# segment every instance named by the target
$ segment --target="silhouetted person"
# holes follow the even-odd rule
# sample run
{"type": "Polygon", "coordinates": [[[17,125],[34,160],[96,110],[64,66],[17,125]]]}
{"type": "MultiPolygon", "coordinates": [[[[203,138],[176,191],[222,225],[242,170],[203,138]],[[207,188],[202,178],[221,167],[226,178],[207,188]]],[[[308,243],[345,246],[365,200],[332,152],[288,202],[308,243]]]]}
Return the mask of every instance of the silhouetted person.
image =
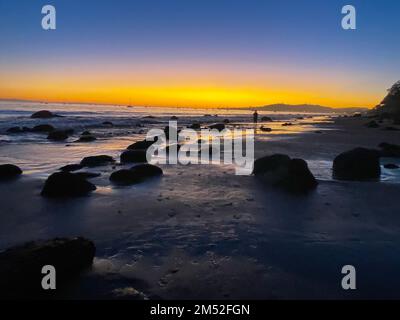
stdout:
{"type": "Polygon", "coordinates": [[[256,110],[253,114],[253,122],[256,123],[258,122],[258,114],[256,110]]]}

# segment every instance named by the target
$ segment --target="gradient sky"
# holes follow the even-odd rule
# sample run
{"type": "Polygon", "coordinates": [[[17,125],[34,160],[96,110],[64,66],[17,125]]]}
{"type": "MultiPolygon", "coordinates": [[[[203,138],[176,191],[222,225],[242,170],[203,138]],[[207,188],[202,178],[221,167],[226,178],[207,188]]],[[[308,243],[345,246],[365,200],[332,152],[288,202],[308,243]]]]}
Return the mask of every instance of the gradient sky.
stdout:
{"type": "Polygon", "coordinates": [[[252,106],[283,102],[293,104],[311,103],[337,107],[364,106],[372,107],[380,102],[389,87],[400,78],[400,18],[400,1],[396,0],[289,0],[136,0],[0,0],[0,98],[14,98],[53,101],[106,103],[163,106],[226,107],[252,106]],[[44,31],[41,27],[41,7],[46,4],[55,5],[57,12],[57,31],[44,31]],[[353,4],[357,10],[357,31],[344,31],[341,27],[341,7],[347,4],[353,4]]]}

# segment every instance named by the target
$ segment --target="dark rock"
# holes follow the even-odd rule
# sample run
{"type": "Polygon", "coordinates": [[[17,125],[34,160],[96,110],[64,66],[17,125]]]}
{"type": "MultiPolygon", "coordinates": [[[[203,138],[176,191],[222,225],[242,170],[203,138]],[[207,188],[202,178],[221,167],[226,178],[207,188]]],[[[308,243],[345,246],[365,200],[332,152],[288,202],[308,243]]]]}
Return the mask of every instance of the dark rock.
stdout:
{"type": "Polygon", "coordinates": [[[384,130],[389,131],[400,131],[400,129],[392,126],[388,126],[387,128],[386,126],[384,130]]]}
{"type": "Polygon", "coordinates": [[[51,112],[47,110],[43,110],[36,112],[31,115],[31,118],[41,118],[43,119],[56,117],[56,115],[51,112]]]}
{"type": "Polygon", "coordinates": [[[113,126],[113,123],[109,121],[105,121],[101,124],[106,125],[113,126]]]}
{"type": "Polygon", "coordinates": [[[138,141],[132,144],[127,147],[128,150],[146,150],[153,144],[158,141],[158,137],[154,137],[154,139],[155,140],[151,141],[146,140],[138,141]]]}
{"type": "Polygon", "coordinates": [[[120,157],[121,162],[124,163],[132,163],[143,162],[147,162],[146,153],[146,151],[144,150],[129,150],[124,152],[123,152],[120,157]]]}
{"type": "Polygon", "coordinates": [[[295,193],[302,193],[307,192],[316,188],[318,184],[317,181],[309,169],[307,163],[301,159],[291,159],[286,155],[276,154],[271,156],[267,156],[256,160],[254,164],[253,174],[259,177],[262,177],[264,181],[274,186],[277,186],[287,191],[295,193]]]}
{"type": "Polygon", "coordinates": [[[288,165],[290,161],[290,157],[286,155],[280,154],[274,154],[274,155],[262,157],[254,161],[253,175],[261,175],[265,174],[269,172],[273,172],[279,170],[279,168],[284,167],[284,168],[288,167],[288,165]]]}
{"type": "Polygon", "coordinates": [[[362,114],[360,113],[355,113],[355,115],[354,113],[352,117],[357,118],[363,117],[362,116],[362,114]]]}
{"type": "Polygon", "coordinates": [[[319,183],[317,181],[309,169],[307,163],[302,159],[292,159],[289,164],[287,176],[278,183],[278,185],[291,192],[300,192],[298,193],[305,192],[315,189],[319,183]]]}
{"type": "Polygon", "coordinates": [[[92,156],[86,157],[80,162],[81,165],[85,167],[89,167],[102,166],[107,165],[111,163],[114,163],[115,161],[111,156],[105,155],[100,155],[96,156],[92,156]]]}
{"type": "Polygon", "coordinates": [[[92,135],[90,131],[87,130],[83,132],[82,131],[81,136],[88,135],[92,135]]]}
{"type": "Polygon", "coordinates": [[[91,135],[83,135],[75,142],[91,142],[96,140],[96,137],[95,137],[91,135]]]}
{"type": "Polygon", "coordinates": [[[59,170],[67,172],[71,172],[79,170],[83,168],[84,167],[80,164],[68,164],[70,165],[66,165],[60,168],[59,170]]]}
{"type": "Polygon", "coordinates": [[[20,127],[12,127],[6,130],[8,131],[5,132],[10,133],[21,133],[25,131],[20,127]]]}
{"type": "Polygon", "coordinates": [[[92,191],[96,190],[95,186],[80,176],[69,172],[56,172],[48,177],[42,190],[41,195],[47,197],[76,197],[88,195],[92,191]]]}
{"type": "Polygon", "coordinates": [[[261,119],[262,122],[272,122],[273,120],[273,119],[267,116],[263,116],[261,119]]]}
{"type": "Polygon", "coordinates": [[[230,120],[228,119],[224,119],[223,122],[224,123],[226,124],[230,123],[230,120]]]}
{"type": "Polygon", "coordinates": [[[271,128],[265,127],[261,126],[263,127],[260,127],[260,130],[264,132],[270,132],[273,130],[271,128]]]}
{"type": "Polygon", "coordinates": [[[387,143],[384,142],[384,143],[379,144],[380,152],[381,157],[392,157],[397,158],[395,157],[400,157],[400,145],[398,145],[387,143]]]}
{"type": "Polygon", "coordinates": [[[365,126],[369,128],[377,128],[381,126],[374,120],[373,120],[369,122],[365,125],[365,126]]]}
{"type": "Polygon", "coordinates": [[[342,153],[335,158],[333,164],[333,176],[335,179],[346,180],[364,180],[379,179],[381,171],[379,159],[380,155],[378,150],[374,150],[362,148],[357,148],[352,150],[342,153]]]}
{"type": "Polygon", "coordinates": [[[100,173],[88,172],[77,172],[79,173],[74,173],[77,175],[85,179],[89,179],[94,178],[101,176],[101,174],[100,173]]]}
{"type": "Polygon", "coordinates": [[[49,133],[47,137],[48,140],[58,141],[62,141],[67,139],[68,137],[68,133],[64,130],[54,130],[49,133]]]}
{"type": "Polygon", "coordinates": [[[386,164],[385,163],[384,168],[389,169],[398,169],[399,167],[398,165],[394,164],[386,164]]]}
{"type": "Polygon", "coordinates": [[[41,124],[36,126],[31,129],[32,132],[51,132],[55,130],[55,129],[52,125],[46,124],[41,124]]]}
{"type": "Polygon", "coordinates": [[[149,164],[140,164],[128,170],[126,169],[116,171],[111,174],[110,179],[112,182],[120,184],[133,184],[142,182],[149,178],[162,175],[163,173],[162,169],[156,166],[149,164]]]}
{"type": "Polygon", "coordinates": [[[0,180],[6,180],[15,178],[21,175],[22,174],[22,170],[17,166],[12,164],[4,164],[0,165],[0,180]]]}
{"type": "Polygon", "coordinates": [[[211,125],[210,124],[209,129],[215,129],[219,131],[221,131],[225,129],[225,124],[223,123],[219,123],[215,124],[211,125]]]}
{"type": "Polygon", "coordinates": [[[201,125],[198,123],[194,123],[192,124],[187,128],[197,130],[201,129],[201,125]]]}
{"type": "Polygon", "coordinates": [[[0,253],[0,297],[5,298],[36,298],[51,294],[54,295],[54,290],[43,290],[41,285],[43,277],[42,270],[43,266],[48,265],[54,266],[56,270],[56,285],[57,291],[64,289],[73,278],[78,276],[83,271],[92,265],[96,250],[95,245],[89,240],[82,238],[56,238],[51,240],[43,241],[30,242],[23,245],[10,248],[0,253]]]}
{"type": "Polygon", "coordinates": [[[291,126],[294,124],[287,122],[285,123],[283,123],[282,126],[291,126]]]}
{"type": "Polygon", "coordinates": [[[171,119],[172,120],[176,120],[180,119],[176,116],[171,116],[170,120],[171,119]]]}

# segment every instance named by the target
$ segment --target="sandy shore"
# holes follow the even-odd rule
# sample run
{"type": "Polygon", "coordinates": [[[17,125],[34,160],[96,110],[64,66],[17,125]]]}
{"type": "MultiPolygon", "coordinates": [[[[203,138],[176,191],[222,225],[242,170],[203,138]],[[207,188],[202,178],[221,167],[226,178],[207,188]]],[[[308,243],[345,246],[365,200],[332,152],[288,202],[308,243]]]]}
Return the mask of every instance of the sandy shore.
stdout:
{"type": "Polygon", "coordinates": [[[83,236],[93,240],[97,248],[94,268],[65,293],[61,297],[86,298],[101,298],[113,296],[112,291],[131,293],[127,288],[133,287],[148,296],[170,299],[220,298],[224,299],[361,298],[400,298],[400,231],[400,221],[397,197],[400,193],[400,184],[391,181],[371,182],[345,182],[332,180],[330,170],[334,156],[353,147],[375,148],[381,142],[400,144],[400,132],[365,128],[366,119],[341,118],[330,124],[325,124],[322,133],[308,133],[277,140],[256,140],[256,157],[276,153],[282,153],[305,159],[320,183],[314,192],[301,196],[292,195],[261,185],[251,176],[235,176],[233,168],[222,166],[163,166],[164,178],[129,187],[111,187],[106,174],[92,180],[99,189],[89,197],[62,201],[43,199],[39,194],[44,181],[24,176],[15,181],[0,184],[2,212],[0,219],[0,249],[31,240],[63,236],[83,236]],[[355,265],[358,273],[357,291],[346,292],[341,289],[341,267],[347,264],[355,265]]]}

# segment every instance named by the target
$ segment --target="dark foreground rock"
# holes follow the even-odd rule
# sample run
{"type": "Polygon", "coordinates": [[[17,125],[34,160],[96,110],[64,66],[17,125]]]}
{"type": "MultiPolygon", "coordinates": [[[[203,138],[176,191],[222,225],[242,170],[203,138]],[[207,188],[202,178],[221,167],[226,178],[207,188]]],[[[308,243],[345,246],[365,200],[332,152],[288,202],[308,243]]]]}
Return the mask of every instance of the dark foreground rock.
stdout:
{"type": "Polygon", "coordinates": [[[381,126],[374,120],[373,120],[369,122],[365,125],[365,126],[369,128],[377,128],[381,126]]]}
{"type": "Polygon", "coordinates": [[[22,133],[26,131],[23,128],[19,127],[12,127],[6,130],[7,133],[22,133]]]}
{"type": "Polygon", "coordinates": [[[391,157],[395,158],[400,157],[400,145],[398,145],[387,143],[384,142],[384,143],[379,144],[380,152],[381,157],[391,157]]]}
{"type": "Polygon", "coordinates": [[[125,169],[116,171],[112,173],[110,177],[110,181],[119,184],[123,184],[127,185],[130,184],[134,184],[142,182],[149,178],[162,175],[163,173],[162,169],[156,166],[149,164],[141,164],[129,169],[125,169]]]}
{"type": "Polygon", "coordinates": [[[0,181],[5,180],[16,178],[22,174],[22,170],[17,166],[12,164],[2,164],[4,165],[0,165],[0,181]]]}
{"type": "Polygon", "coordinates": [[[20,246],[14,247],[0,253],[0,297],[7,298],[26,298],[35,299],[46,295],[50,296],[63,289],[70,280],[76,277],[83,271],[92,265],[96,249],[94,244],[89,240],[82,238],[56,238],[52,240],[32,242],[20,246]],[[41,285],[44,274],[42,274],[42,268],[46,265],[54,266],[56,273],[56,290],[43,290],[41,285]]]}
{"type": "Polygon", "coordinates": [[[254,164],[253,174],[258,177],[262,177],[264,181],[271,185],[282,188],[287,191],[295,193],[304,193],[314,189],[317,187],[318,183],[317,181],[309,169],[307,163],[301,159],[291,159],[288,155],[276,154],[271,156],[267,156],[257,159],[254,164]]]}
{"type": "Polygon", "coordinates": [[[356,180],[361,181],[366,180],[379,179],[381,172],[380,163],[379,161],[380,155],[379,151],[371,149],[361,148],[358,148],[342,153],[335,158],[333,164],[333,176],[335,179],[346,180],[356,180]]]}
{"type": "Polygon", "coordinates": [[[94,178],[101,176],[101,174],[100,173],[92,172],[77,172],[79,173],[74,173],[77,175],[85,179],[89,179],[94,178]]]}
{"type": "Polygon", "coordinates": [[[146,153],[146,151],[144,150],[130,150],[123,152],[120,157],[121,162],[124,163],[132,163],[147,162],[146,153]]]}
{"type": "Polygon", "coordinates": [[[54,130],[49,133],[47,137],[48,140],[57,141],[63,141],[67,139],[69,137],[68,132],[69,131],[63,130],[54,130]]]}
{"type": "Polygon", "coordinates": [[[188,128],[190,129],[197,130],[201,129],[201,127],[200,123],[192,123],[188,128]]]}
{"type": "Polygon", "coordinates": [[[31,118],[37,118],[46,119],[56,117],[58,116],[56,115],[51,112],[47,110],[42,110],[37,112],[36,112],[31,115],[31,118]]]}
{"type": "Polygon", "coordinates": [[[99,155],[97,156],[93,156],[85,157],[80,163],[82,166],[87,167],[91,167],[107,165],[111,163],[114,163],[115,161],[111,156],[105,155],[99,155]]]}
{"type": "Polygon", "coordinates": [[[75,197],[86,196],[92,191],[96,190],[96,186],[87,181],[82,177],[76,174],[68,172],[56,172],[48,177],[42,190],[41,195],[47,197],[75,197]]]}

